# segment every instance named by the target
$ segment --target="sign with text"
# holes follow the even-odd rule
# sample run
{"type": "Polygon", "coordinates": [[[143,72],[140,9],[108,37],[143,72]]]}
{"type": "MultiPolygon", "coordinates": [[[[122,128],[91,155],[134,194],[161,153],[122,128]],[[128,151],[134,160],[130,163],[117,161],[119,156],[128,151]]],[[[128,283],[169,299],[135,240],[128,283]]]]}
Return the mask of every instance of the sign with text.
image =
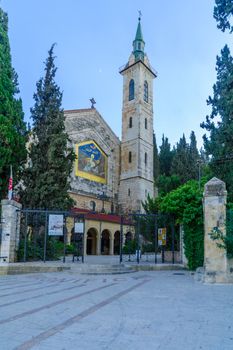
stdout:
{"type": "Polygon", "coordinates": [[[74,228],[74,232],[77,234],[83,234],[84,232],[84,222],[75,222],[74,228]]]}
{"type": "Polygon", "coordinates": [[[161,246],[165,246],[166,244],[166,230],[167,232],[166,228],[159,228],[158,231],[158,245],[161,246]]]}
{"type": "Polygon", "coordinates": [[[63,222],[64,218],[63,215],[50,214],[49,217],[48,234],[50,236],[63,236],[63,222]]]}

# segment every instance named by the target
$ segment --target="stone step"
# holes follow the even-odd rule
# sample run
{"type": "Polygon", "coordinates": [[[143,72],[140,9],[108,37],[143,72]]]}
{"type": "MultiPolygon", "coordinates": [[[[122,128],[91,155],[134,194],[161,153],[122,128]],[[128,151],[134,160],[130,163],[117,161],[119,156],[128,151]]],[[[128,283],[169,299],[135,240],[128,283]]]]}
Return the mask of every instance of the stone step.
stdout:
{"type": "Polygon", "coordinates": [[[130,273],[138,271],[148,271],[171,270],[182,270],[186,268],[180,264],[148,264],[144,265],[140,264],[139,265],[135,264],[99,264],[65,263],[67,264],[60,263],[58,264],[36,263],[16,263],[12,264],[0,263],[0,275],[15,274],[37,273],[50,272],[62,272],[60,271],[68,270],[72,273],[91,275],[104,275],[123,274],[130,273]]]}
{"type": "Polygon", "coordinates": [[[0,275],[14,275],[18,274],[37,273],[56,272],[60,272],[66,270],[70,270],[70,267],[68,266],[56,266],[30,265],[24,264],[26,265],[20,264],[22,265],[13,264],[9,264],[11,265],[0,266],[0,275]]]}
{"type": "Polygon", "coordinates": [[[113,274],[123,274],[136,272],[134,271],[136,270],[130,267],[127,267],[123,265],[77,265],[79,266],[71,267],[72,272],[75,273],[90,275],[99,275],[104,274],[102,275],[113,274]]]}

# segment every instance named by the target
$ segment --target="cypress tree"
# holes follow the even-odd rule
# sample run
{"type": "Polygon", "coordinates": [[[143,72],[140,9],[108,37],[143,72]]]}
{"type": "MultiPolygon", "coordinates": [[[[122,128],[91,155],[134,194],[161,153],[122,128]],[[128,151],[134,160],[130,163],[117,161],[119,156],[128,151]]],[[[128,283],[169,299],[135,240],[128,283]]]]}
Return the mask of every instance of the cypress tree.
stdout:
{"type": "Polygon", "coordinates": [[[7,194],[7,185],[10,173],[10,166],[12,165],[14,177],[14,183],[17,183],[20,177],[21,170],[26,158],[26,149],[25,145],[26,141],[26,126],[23,120],[24,116],[22,106],[22,102],[20,98],[18,98],[19,89],[18,88],[17,75],[12,66],[10,48],[8,34],[8,16],[0,7],[0,199],[5,198],[7,194]]]}
{"type": "Polygon", "coordinates": [[[174,151],[174,157],[172,163],[171,171],[173,175],[178,175],[182,184],[189,180],[190,178],[190,163],[189,146],[187,142],[186,141],[185,135],[183,133],[182,139],[181,137],[178,143],[177,142],[176,148],[174,151]]]}
{"type": "Polygon", "coordinates": [[[171,170],[173,175],[177,175],[179,177],[182,184],[192,179],[198,180],[198,162],[200,159],[199,153],[197,148],[197,144],[196,137],[194,131],[192,131],[190,137],[190,145],[186,141],[185,135],[183,135],[179,142],[178,142],[174,151],[174,156],[172,164],[172,170],[171,170]]]}
{"type": "Polygon", "coordinates": [[[160,147],[159,159],[160,169],[160,174],[163,175],[167,176],[171,175],[171,166],[173,157],[173,153],[171,149],[171,146],[168,140],[168,138],[163,135],[162,138],[162,144],[160,147]]]}
{"type": "Polygon", "coordinates": [[[197,144],[196,137],[194,131],[191,131],[190,138],[190,153],[193,159],[198,159],[199,157],[199,153],[197,148],[197,144]]]}
{"type": "Polygon", "coordinates": [[[190,179],[197,179],[198,177],[198,169],[200,160],[200,156],[197,148],[197,144],[196,137],[194,131],[191,131],[190,139],[189,154],[190,160],[189,158],[190,179]]]}
{"type": "Polygon", "coordinates": [[[201,127],[205,129],[209,132],[209,137],[204,134],[204,145],[207,155],[211,155],[210,166],[213,174],[226,182],[229,197],[230,201],[233,201],[233,137],[232,138],[233,132],[233,59],[227,44],[221,51],[221,56],[217,56],[216,70],[217,72],[217,81],[213,87],[213,97],[209,97],[207,101],[208,105],[212,106],[212,111],[210,115],[206,117],[206,121],[201,124],[201,127]]]}
{"type": "Polygon", "coordinates": [[[35,103],[31,111],[31,115],[33,123],[30,139],[29,165],[25,171],[24,180],[25,189],[23,193],[23,205],[32,208],[55,209],[68,209],[74,204],[68,193],[70,187],[69,180],[75,158],[74,150],[69,146],[69,139],[65,129],[65,120],[63,110],[61,106],[62,102],[62,94],[58,86],[55,81],[55,77],[57,69],[54,63],[55,58],[53,53],[54,49],[54,44],[48,52],[48,57],[45,64],[45,76],[37,82],[37,90],[34,96],[35,103]]]}
{"type": "Polygon", "coordinates": [[[174,154],[173,150],[171,150],[171,146],[168,140],[168,138],[163,135],[162,138],[162,143],[160,147],[159,159],[160,171],[160,175],[158,178],[156,182],[158,189],[159,195],[163,196],[180,185],[180,181],[178,176],[176,175],[173,176],[171,173],[171,169],[172,161],[174,154]]]}

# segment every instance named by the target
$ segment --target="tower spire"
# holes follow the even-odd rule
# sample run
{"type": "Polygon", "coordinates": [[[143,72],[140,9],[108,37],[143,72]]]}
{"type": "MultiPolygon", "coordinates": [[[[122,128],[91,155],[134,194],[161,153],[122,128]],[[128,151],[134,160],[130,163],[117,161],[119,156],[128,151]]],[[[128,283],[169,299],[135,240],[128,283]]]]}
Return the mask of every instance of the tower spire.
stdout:
{"type": "Polygon", "coordinates": [[[142,17],[141,11],[139,11],[138,24],[135,39],[133,42],[133,52],[136,61],[140,60],[144,61],[144,49],[145,43],[143,39],[141,24],[141,15],[142,17]]]}

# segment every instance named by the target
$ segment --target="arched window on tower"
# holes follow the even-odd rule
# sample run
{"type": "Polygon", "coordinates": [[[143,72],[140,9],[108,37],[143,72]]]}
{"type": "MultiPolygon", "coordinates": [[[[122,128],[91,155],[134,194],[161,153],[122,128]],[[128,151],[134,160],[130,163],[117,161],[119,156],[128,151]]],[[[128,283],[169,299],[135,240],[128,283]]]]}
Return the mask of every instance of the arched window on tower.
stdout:
{"type": "Polygon", "coordinates": [[[132,117],[130,117],[129,120],[129,128],[132,128],[133,123],[132,122],[132,117]]]}
{"type": "Polygon", "coordinates": [[[135,80],[131,79],[129,85],[129,101],[130,101],[134,99],[134,81],[135,80]]]}
{"type": "Polygon", "coordinates": [[[148,84],[146,80],[144,83],[144,101],[147,102],[148,102],[148,84]]]}
{"type": "Polygon", "coordinates": [[[147,165],[147,160],[148,156],[147,158],[147,153],[145,151],[145,165],[147,165]]]}
{"type": "Polygon", "coordinates": [[[132,161],[132,152],[130,150],[129,155],[129,157],[128,158],[130,164],[132,161]]]}
{"type": "Polygon", "coordinates": [[[147,122],[147,118],[145,118],[145,129],[147,129],[148,123],[147,122]]]}

